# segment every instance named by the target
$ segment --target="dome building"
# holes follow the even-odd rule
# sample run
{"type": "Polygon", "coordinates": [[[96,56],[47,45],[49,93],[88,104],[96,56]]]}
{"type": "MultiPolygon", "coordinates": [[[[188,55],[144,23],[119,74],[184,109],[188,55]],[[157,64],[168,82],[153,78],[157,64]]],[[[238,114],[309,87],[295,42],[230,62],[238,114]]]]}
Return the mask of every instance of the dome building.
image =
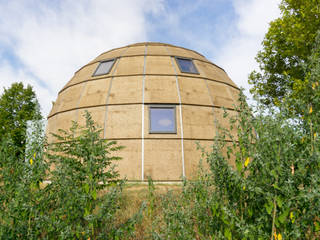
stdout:
{"type": "MultiPolygon", "coordinates": [[[[223,126],[229,126],[223,117],[223,106],[231,115],[236,113],[233,108],[238,98],[239,89],[228,76],[223,69],[209,61],[202,55],[192,50],[167,44],[146,42],[130,45],[105,52],[78,70],[67,84],[61,89],[48,117],[47,132],[55,132],[59,129],[69,129],[72,120],[84,125],[83,111],[88,110],[97,124],[103,128],[103,137],[110,140],[115,140],[126,148],[116,153],[124,159],[117,163],[120,175],[134,181],[146,181],[148,176],[157,181],[178,181],[184,176],[190,179],[196,171],[201,152],[196,149],[196,141],[205,146],[211,145],[216,132],[216,120],[223,126]]],[[[49,135],[48,142],[52,141],[49,135]]]]}

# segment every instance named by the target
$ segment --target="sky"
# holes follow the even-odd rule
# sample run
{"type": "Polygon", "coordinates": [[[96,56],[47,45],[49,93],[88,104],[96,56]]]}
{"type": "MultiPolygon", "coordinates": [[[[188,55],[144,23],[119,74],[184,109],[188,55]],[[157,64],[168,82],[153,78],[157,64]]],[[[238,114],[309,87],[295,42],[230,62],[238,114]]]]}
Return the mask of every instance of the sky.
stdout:
{"type": "Polygon", "coordinates": [[[43,115],[47,116],[58,93],[78,69],[102,53],[111,49],[138,42],[152,41],[172,44],[195,50],[202,54],[209,60],[223,68],[234,82],[240,87],[245,88],[246,95],[250,97],[248,80],[248,74],[259,67],[254,58],[261,47],[261,43],[268,28],[269,22],[281,15],[278,6],[281,0],[76,0],[0,0],[0,94],[14,82],[22,82],[26,85],[30,84],[36,93],[43,115]]]}

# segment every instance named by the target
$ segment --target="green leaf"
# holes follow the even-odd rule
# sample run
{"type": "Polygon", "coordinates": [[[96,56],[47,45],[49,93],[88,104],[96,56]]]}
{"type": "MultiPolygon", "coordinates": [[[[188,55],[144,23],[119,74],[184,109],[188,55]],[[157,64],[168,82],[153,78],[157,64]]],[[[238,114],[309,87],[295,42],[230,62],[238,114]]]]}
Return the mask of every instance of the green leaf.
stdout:
{"type": "Polygon", "coordinates": [[[273,205],[272,201],[269,201],[267,205],[267,203],[264,205],[266,209],[268,214],[271,215],[272,209],[273,209],[273,205]]]}
{"type": "Polygon", "coordinates": [[[97,197],[97,193],[95,189],[94,189],[91,194],[92,197],[95,201],[97,197]]]}
{"type": "Polygon", "coordinates": [[[237,171],[240,173],[242,171],[243,165],[240,161],[237,161],[236,163],[237,171]]]}
{"type": "Polygon", "coordinates": [[[279,221],[279,222],[283,224],[285,221],[289,213],[290,209],[289,208],[286,210],[278,217],[279,221]]]}
{"type": "Polygon", "coordinates": [[[277,196],[276,199],[277,205],[280,207],[278,208],[282,208],[283,201],[282,200],[280,196],[277,196]]]}
{"type": "Polygon", "coordinates": [[[89,193],[89,184],[87,183],[85,183],[84,186],[83,186],[86,193],[89,193]]]}
{"type": "Polygon", "coordinates": [[[224,236],[229,240],[233,239],[232,238],[232,236],[231,232],[229,228],[226,228],[224,232],[224,236]]]}

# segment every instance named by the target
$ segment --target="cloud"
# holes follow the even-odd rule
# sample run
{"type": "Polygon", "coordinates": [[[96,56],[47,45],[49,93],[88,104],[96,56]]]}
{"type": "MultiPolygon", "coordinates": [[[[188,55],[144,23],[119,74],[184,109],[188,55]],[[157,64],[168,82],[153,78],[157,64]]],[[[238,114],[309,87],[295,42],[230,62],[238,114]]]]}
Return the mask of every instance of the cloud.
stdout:
{"type": "Polygon", "coordinates": [[[173,122],[169,119],[160,119],[158,122],[158,124],[162,126],[167,127],[171,125],[172,125],[173,122]]]}
{"type": "Polygon", "coordinates": [[[258,65],[254,59],[258,51],[261,50],[261,43],[267,30],[268,30],[269,22],[280,16],[280,11],[278,7],[280,0],[233,0],[233,5],[237,18],[235,25],[231,27],[235,30],[234,34],[230,36],[229,40],[224,43],[215,57],[215,62],[226,70],[228,74],[238,86],[244,87],[246,90],[246,95],[250,97],[249,90],[250,87],[247,81],[249,73],[258,67],[258,65]]]}
{"type": "MultiPolygon", "coordinates": [[[[128,0],[124,1],[86,0],[73,1],[69,0],[48,1],[34,0],[26,1],[12,0],[0,6],[0,47],[8,50],[15,60],[1,65],[0,79],[8,78],[12,81],[20,81],[33,83],[43,109],[43,113],[47,115],[50,109],[47,103],[53,101],[58,92],[69,80],[76,70],[101,53],[112,48],[147,39],[145,13],[157,14],[162,5],[162,0],[151,1],[143,0],[132,1],[128,0]]],[[[9,81],[0,83],[7,87],[9,81]]],[[[0,57],[5,58],[0,51],[0,57]]]]}
{"type": "Polygon", "coordinates": [[[34,77],[29,75],[24,71],[19,69],[15,69],[8,61],[2,60],[4,61],[0,61],[0,86],[3,86],[0,90],[0,96],[3,92],[3,88],[4,88],[8,89],[11,85],[12,83],[17,82],[23,82],[25,86],[30,85],[32,86],[34,91],[36,92],[38,101],[41,100],[41,108],[42,110],[51,108],[51,101],[55,96],[46,88],[42,86],[36,81],[34,77]]]}

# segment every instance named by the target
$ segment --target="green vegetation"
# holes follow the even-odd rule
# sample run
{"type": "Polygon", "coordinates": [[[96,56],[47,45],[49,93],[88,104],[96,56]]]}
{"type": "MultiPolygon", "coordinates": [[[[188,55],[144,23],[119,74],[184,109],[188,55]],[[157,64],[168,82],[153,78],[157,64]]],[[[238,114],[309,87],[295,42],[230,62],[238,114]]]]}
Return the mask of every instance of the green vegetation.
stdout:
{"type": "MultiPolygon", "coordinates": [[[[100,129],[96,128],[90,114],[86,114],[86,127],[79,127],[75,122],[69,131],[61,131],[56,137],[57,143],[47,146],[40,132],[34,132],[35,138],[33,148],[28,151],[27,162],[12,154],[16,147],[10,139],[1,141],[0,192],[0,239],[175,239],[318,239],[320,234],[320,146],[318,113],[313,111],[310,104],[305,105],[306,112],[303,117],[297,116],[289,109],[290,105],[286,101],[276,110],[262,106],[252,110],[246,103],[244,96],[240,95],[239,115],[228,118],[232,127],[228,129],[221,128],[210,151],[203,151],[202,162],[206,161],[210,167],[200,167],[198,177],[190,181],[184,180],[180,187],[157,186],[149,179],[149,187],[129,186],[122,180],[117,179],[118,175],[113,163],[120,159],[113,154],[122,148],[100,138],[100,129]],[[52,183],[44,183],[48,177],[52,183]],[[234,167],[230,166],[229,162],[235,162],[234,167]]],[[[309,77],[314,80],[309,87],[319,88],[315,78],[309,77]]],[[[319,69],[312,69],[312,73],[319,73],[319,69]]],[[[300,101],[301,108],[306,102],[300,101]]],[[[318,64],[313,65],[318,68],[318,64]]]]}
{"type": "Polygon", "coordinates": [[[319,0],[282,0],[280,5],[281,17],[271,22],[267,33],[262,44],[264,49],[258,53],[256,59],[260,66],[260,72],[253,71],[250,76],[250,80],[253,85],[251,92],[261,99],[266,104],[278,104],[285,98],[296,98],[299,91],[307,84],[306,73],[303,68],[303,63],[305,63],[311,54],[317,34],[317,32],[320,28],[320,4],[319,0]]]}
{"type": "Polygon", "coordinates": [[[122,222],[116,223],[115,215],[118,213],[122,189],[124,182],[116,179],[118,175],[113,165],[115,160],[120,160],[112,154],[121,149],[115,142],[109,142],[100,138],[101,129],[96,128],[90,114],[85,114],[86,126],[81,128],[75,122],[69,131],[63,131],[59,134],[54,135],[58,142],[47,146],[41,132],[42,126],[34,134],[35,138],[32,145],[28,151],[26,160],[18,157],[13,154],[18,147],[10,139],[2,139],[0,148],[0,239],[116,239],[129,237],[134,224],[141,215],[141,211],[122,222]],[[47,184],[45,180],[51,180],[47,184]]]}
{"type": "Polygon", "coordinates": [[[282,0],[282,17],[272,22],[264,43],[264,49],[257,57],[263,73],[251,73],[251,80],[255,85],[253,90],[261,100],[253,110],[247,105],[245,97],[240,93],[238,110],[239,114],[233,117],[225,116],[230,122],[230,129],[220,128],[211,148],[207,153],[200,145],[203,154],[197,178],[183,181],[181,186],[154,185],[150,178],[148,188],[141,185],[133,186],[120,179],[114,165],[119,159],[115,153],[123,148],[100,138],[101,129],[96,127],[89,113],[85,115],[86,125],[81,127],[74,123],[70,130],[55,134],[56,143],[48,145],[43,137],[41,124],[34,130],[33,139],[25,152],[25,120],[38,118],[37,102],[30,87],[26,98],[22,84],[16,84],[0,98],[0,123],[3,127],[0,140],[0,239],[182,239],[229,239],[253,240],[260,239],[320,239],[320,233],[320,52],[319,15],[319,4],[317,0],[282,0]],[[35,113],[28,118],[26,108],[35,113]],[[6,111],[11,114],[3,115],[6,111]]]}
{"type": "Polygon", "coordinates": [[[0,140],[3,141],[7,138],[11,138],[13,144],[18,148],[15,148],[16,152],[15,154],[24,154],[25,146],[26,142],[26,138],[27,120],[38,120],[42,119],[38,102],[35,94],[31,86],[29,84],[25,89],[22,82],[19,83],[13,83],[10,88],[4,89],[4,93],[0,97],[0,140]]]}

